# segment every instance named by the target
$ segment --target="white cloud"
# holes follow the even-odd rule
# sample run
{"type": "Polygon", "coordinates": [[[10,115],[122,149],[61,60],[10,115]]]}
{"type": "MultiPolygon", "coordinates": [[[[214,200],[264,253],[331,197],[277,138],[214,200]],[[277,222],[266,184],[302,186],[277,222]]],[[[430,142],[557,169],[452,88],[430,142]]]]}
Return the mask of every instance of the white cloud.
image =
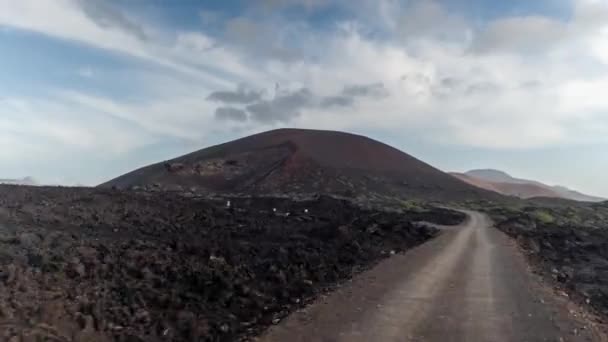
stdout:
{"type": "Polygon", "coordinates": [[[428,1],[415,1],[401,11],[392,7],[393,15],[398,15],[398,29],[400,34],[407,39],[423,39],[431,37],[445,41],[452,39],[466,39],[469,28],[466,24],[464,18],[450,13],[436,1],[426,0],[428,1]]]}
{"type": "Polygon", "coordinates": [[[552,47],[567,38],[568,33],[566,24],[556,20],[539,16],[528,16],[526,17],[513,17],[496,20],[490,24],[488,28],[477,37],[472,47],[474,51],[481,52],[508,52],[519,51],[528,52],[533,51],[545,53],[547,49],[552,47]]]}
{"type": "Polygon", "coordinates": [[[313,10],[327,6],[330,2],[327,0],[255,0],[256,3],[267,8],[267,9],[274,10],[281,7],[294,6],[301,6],[308,10],[313,10]]]}
{"type": "Polygon", "coordinates": [[[135,37],[117,27],[101,27],[88,17],[79,7],[75,1],[65,0],[26,0],[20,1],[0,0],[0,24],[26,30],[38,32],[52,36],[90,44],[104,49],[115,50],[145,58],[150,58],[139,40],[135,37]]]}
{"type": "Polygon", "coordinates": [[[2,101],[0,107],[0,131],[4,138],[13,142],[7,145],[12,147],[4,157],[9,159],[18,158],[22,160],[64,158],[78,152],[84,153],[89,152],[102,153],[106,155],[115,155],[126,153],[132,149],[151,141],[152,136],[110,118],[96,111],[61,100],[21,99],[6,98],[2,101]]]}
{"type": "Polygon", "coordinates": [[[583,53],[599,52],[595,57],[603,55],[602,51],[606,46],[606,31],[608,27],[608,3],[603,1],[589,0],[573,0],[573,11],[571,20],[566,21],[538,15],[533,16],[513,17],[502,18],[489,23],[487,27],[477,34],[472,46],[473,51],[484,53],[527,53],[531,52],[547,54],[578,48],[583,48],[583,53]]]}
{"type": "MultiPolygon", "coordinates": [[[[228,22],[228,40],[195,30],[185,31],[153,26],[126,16],[116,25],[106,20],[102,26],[83,12],[76,2],[67,0],[0,0],[0,25],[37,32],[138,58],[164,67],[161,72],[148,72],[137,90],[148,95],[137,101],[128,101],[112,95],[92,95],[79,90],[54,89],[48,100],[12,99],[27,120],[7,119],[0,121],[0,131],[7,143],[18,144],[18,136],[7,132],[27,133],[75,149],[124,152],[152,143],[161,135],[200,142],[206,135],[238,129],[247,132],[283,125],[364,131],[370,130],[417,135],[432,142],[491,148],[529,148],[605,141],[608,131],[608,101],[602,91],[608,86],[607,3],[588,0],[577,0],[573,17],[567,21],[538,16],[500,18],[479,27],[432,1],[421,0],[406,8],[390,0],[361,2],[361,12],[373,5],[383,20],[375,25],[387,31],[377,37],[367,18],[353,17],[321,32],[300,22],[270,20],[261,27],[245,16],[228,22]],[[230,113],[239,120],[215,120],[216,110],[225,104],[206,101],[211,92],[233,89],[242,82],[264,91],[263,106],[251,108],[262,121],[246,121],[245,104],[231,104],[230,113]],[[279,91],[305,89],[317,99],[334,98],[331,106],[301,105],[293,109],[282,100],[266,114],[260,111],[277,102],[279,91]],[[347,86],[382,84],[388,96],[362,97],[352,101],[336,98],[347,86]],[[252,41],[253,47],[244,43],[252,32],[275,32],[252,41]],[[117,133],[115,139],[103,134],[107,130],[117,133]],[[68,114],[43,117],[42,113],[60,113],[68,114]],[[134,28],[146,35],[133,34],[134,28]]],[[[38,145],[22,142],[23,149],[35,149],[38,145]]],[[[94,75],[88,67],[80,70],[82,76],[94,75]]],[[[6,150],[0,159],[8,157],[6,150]]]]}
{"type": "Polygon", "coordinates": [[[206,130],[210,129],[215,106],[201,98],[197,97],[197,88],[184,95],[173,94],[169,96],[150,100],[144,103],[125,103],[108,98],[70,91],[60,92],[58,99],[68,104],[76,106],[84,113],[95,113],[113,118],[150,134],[172,136],[178,138],[200,141],[206,130]]]}
{"type": "MultiPolygon", "coordinates": [[[[201,47],[212,42],[210,38],[201,33],[191,34],[184,32],[175,32],[169,42],[162,39],[160,34],[155,41],[142,40],[140,34],[133,34],[133,29],[125,29],[125,24],[115,25],[116,21],[105,21],[102,26],[83,11],[78,0],[0,0],[0,26],[7,26],[19,29],[37,32],[53,37],[72,41],[138,58],[164,66],[184,75],[198,78],[199,82],[204,82],[213,86],[220,86],[230,84],[227,80],[219,77],[214,73],[193,65],[193,61],[203,60],[200,55],[201,47]]],[[[221,57],[226,57],[229,62],[233,59],[229,57],[216,54],[208,57],[221,62],[215,64],[216,68],[229,70],[236,65],[228,63],[224,69],[221,57]]],[[[148,34],[159,33],[149,25],[143,24],[135,26],[142,30],[145,26],[148,34]]]]}

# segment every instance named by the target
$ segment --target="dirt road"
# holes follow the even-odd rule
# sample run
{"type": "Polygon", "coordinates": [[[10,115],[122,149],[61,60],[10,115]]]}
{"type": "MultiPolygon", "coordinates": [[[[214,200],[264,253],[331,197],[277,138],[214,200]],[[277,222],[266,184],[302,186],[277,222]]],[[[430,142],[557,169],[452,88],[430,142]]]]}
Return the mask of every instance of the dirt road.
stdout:
{"type": "Polygon", "coordinates": [[[480,213],[469,212],[470,218],[463,226],[448,229],[439,237],[405,254],[393,257],[360,275],[331,294],[273,327],[260,340],[266,342],[280,342],[317,341],[330,342],[387,341],[493,341],[603,341],[602,337],[586,322],[574,317],[571,305],[540,284],[539,280],[531,274],[524,258],[509,238],[491,227],[488,219],[480,213]]]}

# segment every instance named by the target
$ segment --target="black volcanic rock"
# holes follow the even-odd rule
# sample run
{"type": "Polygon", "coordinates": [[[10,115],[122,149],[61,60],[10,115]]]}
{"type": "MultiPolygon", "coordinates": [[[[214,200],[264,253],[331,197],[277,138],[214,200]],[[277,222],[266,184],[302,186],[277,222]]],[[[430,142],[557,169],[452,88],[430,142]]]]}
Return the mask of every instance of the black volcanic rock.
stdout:
{"type": "MultiPolygon", "coordinates": [[[[415,217],[406,212],[363,210],[346,201],[323,196],[308,201],[296,202],[283,198],[236,199],[228,209],[224,202],[188,198],[180,194],[83,188],[0,186],[0,311],[4,319],[0,326],[0,341],[240,341],[259,332],[312,300],[317,296],[395,252],[405,251],[436,235],[436,229],[414,225],[415,217]]],[[[458,214],[438,209],[424,217],[438,222],[458,220],[458,214]]]]}
{"type": "Polygon", "coordinates": [[[581,304],[590,306],[594,311],[604,317],[608,315],[608,249],[608,211],[603,203],[589,205],[585,204],[565,206],[533,206],[515,210],[511,208],[494,208],[488,211],[492,217],[497,228],[514,238],[527,253],[529,259],[537,272],[581,304]]]}
{"type": "Polygon", "coordinates": [[[208,192],[251,193],[327,193],[340,194],[349,197],[371,193],[390,196],[412,197],[430,199],[453,199],[491,197],[495,198],[500,195],[467,184],[393,147],[362,136],[340,132],[296,129],[281,129],[258,134],[208,148],[168,161],[144,167],[105,183],[101,187],[131,188],[138,187],[208,192]]]}

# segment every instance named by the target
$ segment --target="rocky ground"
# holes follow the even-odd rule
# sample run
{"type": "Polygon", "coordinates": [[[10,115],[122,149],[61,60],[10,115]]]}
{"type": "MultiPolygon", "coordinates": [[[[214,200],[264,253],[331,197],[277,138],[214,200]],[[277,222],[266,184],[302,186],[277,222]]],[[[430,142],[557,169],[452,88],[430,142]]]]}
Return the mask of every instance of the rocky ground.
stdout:
{"type": "Polygon", "coordinates": [[[563,203],[559,205],[525,205],[518,208],[513,207],[495,206],[487,210],[495,222],[496,227],[516,239],[527,252],[536,270],[574,300],[590,308],[604,318],[608,318],[608,203],[586,204],[563,203]]]}
{"type": "Polygon", "coordinates": [[[364,210],[345,201],[324,197],[299,202],[268,198],[233,198],[229,209],[225,202],[188,198],[174,194],[76,188],[42,188],[11,186],[0,186],[0,341],[227,341],[242,340],[281,320],[290,312],[385,257],[404,251],[432,237],[438,232],[412,223],[418,220],[447,224],[462,221],[462,215],[445,210],[425,210],[394,211],[364,210]]]}

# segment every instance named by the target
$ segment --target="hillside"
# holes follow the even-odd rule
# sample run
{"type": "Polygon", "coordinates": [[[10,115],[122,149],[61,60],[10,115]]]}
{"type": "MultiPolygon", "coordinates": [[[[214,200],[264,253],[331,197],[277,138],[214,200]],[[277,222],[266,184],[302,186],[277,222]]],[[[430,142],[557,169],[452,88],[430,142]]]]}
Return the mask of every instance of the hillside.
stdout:
{"type": "Polygon", "coordinates": [[[513,183],[502,181],[495,181],[479,178],[466,173],[450,173],[454,176],[472,185],[506,195],[519,197],[524,199],[536,197],[562,198],[556,192],[546,187],[531,183],[513,183]]]}
{"type": "Polygon", "coordinates": [[[478,178],[462,173],[457,173],[451,172],[449,174],[467,183],[480,188],[492,191],[499,193],[502,193],[500,189],[496,185],[496,183],[478,178]]]}
{"type": "Polygon", "coordinates": [[[102,184],[101,187],[131,188],[136,187],[156,187],[179,190],[236,193],[330,193],[353,196],[373,193],[388,196],[400,196],[430,199],[452,199],[493,197],[497,195],[465,183],[397,149],[377,141],[361,136],[342,132],[292,129],[279,129],[258,134],[208,148],[168,161],[147,166],[102,184]]]}
{"type": "Polygon", "coordinates": [[[21,185],[28,185],[33,186],[39,184],[31,177],[25,177],[21,179],[0,179],[0,184],[21,185]]]}
{"type": "Polygon", "coordinates": [[[560,198],[578,201],[597,202],[605,200],[599,197],[587,195],[567,188],[562,186],[550,186],[537,181],[517,178],[511,176],[503,171],[487,169],[481,170],[472,170],[465,173],[449,173],[457,178],[475,186],[488,190],[497,192],[504,195],[514,196],[526,199],[538,197],[553,198],[560,198]]]}

